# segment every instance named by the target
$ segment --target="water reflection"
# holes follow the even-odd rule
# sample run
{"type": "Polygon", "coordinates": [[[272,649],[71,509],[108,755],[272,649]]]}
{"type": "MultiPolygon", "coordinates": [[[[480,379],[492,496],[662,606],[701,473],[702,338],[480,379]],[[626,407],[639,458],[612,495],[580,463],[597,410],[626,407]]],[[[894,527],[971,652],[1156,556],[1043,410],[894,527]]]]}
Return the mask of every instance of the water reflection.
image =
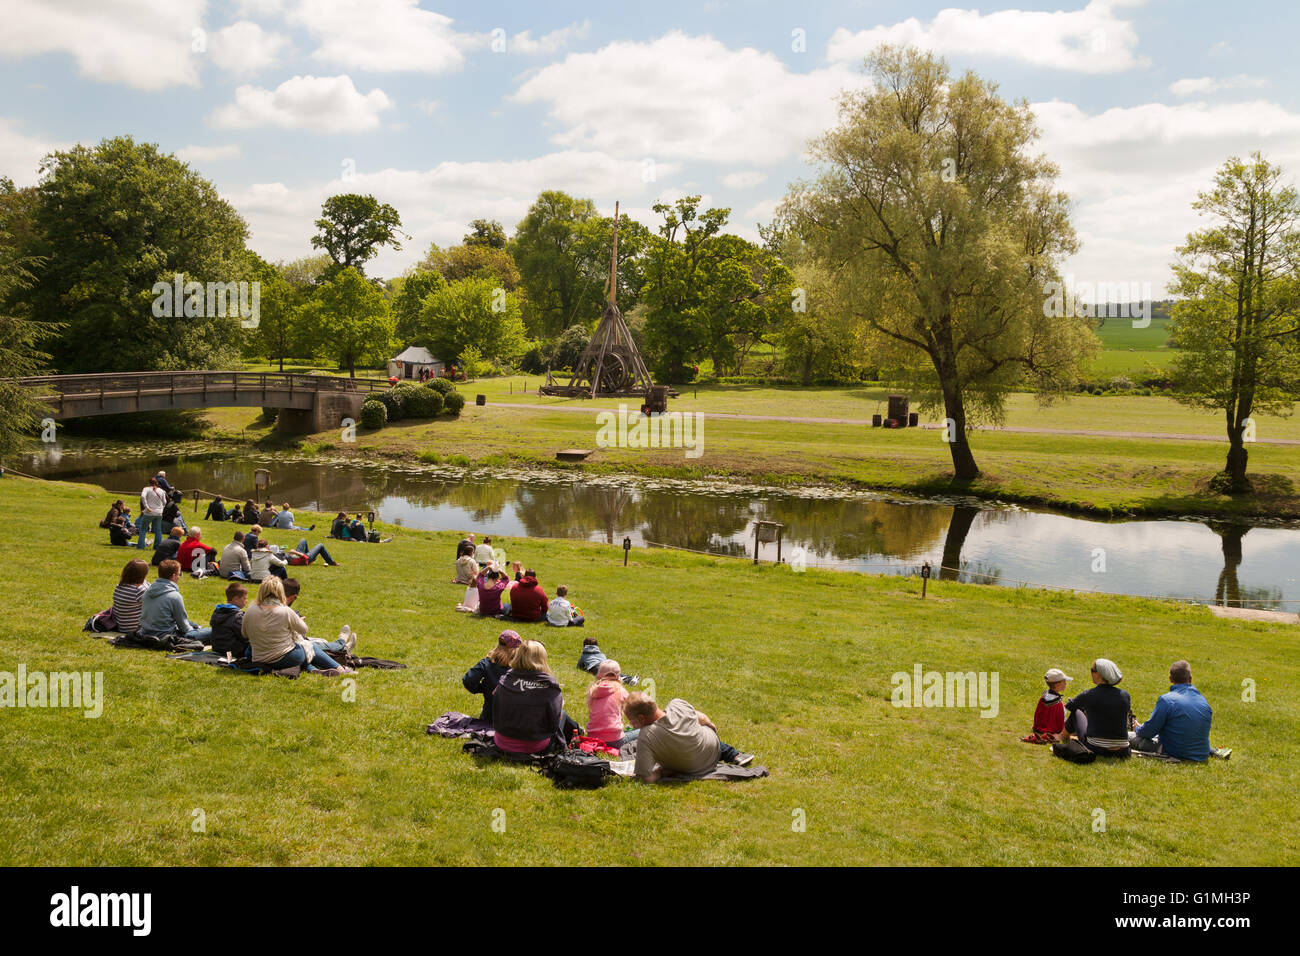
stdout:
{"type": "MultiPolygon", "coordinates": [[[[500,540],[522,536],[584,539],[618,546],[626,535],[638,546],[653,543],[729,555],[752,555],[754,522],[768,520],[784,523],[784,557],[796,546],[804,548],[808,564],[882,573],[912,573],[925,560],[936,566],[938,580],[994,584],[1028,583],[1111,592],[1180,597],[1237,606],[1294,609],[1300,605],[1300,530],[1229,522],[1137,521],[1107,523],[1021,509],[884,498],[870,495],[784,494],[765,489],[731,489],[706,485],[565,474],[524,474],[504,477],[371,462],[352,464],[262,456],[216,457],[182,451],[164,459],[170,481],[180,489],[216,492],[241,500],[253,495],[253,470],[263,466],[271,471],[270,497],[299,507],[324,511],[377,511],[382,519],[416,528],[480,531],[500,540]],[[1098,573],[1091,558],[1099,546],[1107,553],[1107,573],[1098,573]]],[[[64,444],[16,463],[20,471],[98,484],[124,497],[134,497],[158,467],[158,459],[139,447],[64,444]]],[[[775,544],[763,544],[759,557],[774,560],[775,544]]]]}

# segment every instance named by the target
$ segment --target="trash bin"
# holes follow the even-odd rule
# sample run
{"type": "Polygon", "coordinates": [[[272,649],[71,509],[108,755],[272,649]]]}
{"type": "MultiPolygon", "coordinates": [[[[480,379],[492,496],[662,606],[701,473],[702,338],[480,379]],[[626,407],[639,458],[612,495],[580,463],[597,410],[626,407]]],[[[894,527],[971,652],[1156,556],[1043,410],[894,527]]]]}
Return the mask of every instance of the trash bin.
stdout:
{"type": "Polygon", "coordinates": [[[482,394],[477,394],[476,397],[475,402],[477,406],[484,406],[486,403],[486,395],[482,394]]]}
{"type": "Polygon", "coordinates": [[[908,427],[918,427],[919,421],[919,413],[915,412],[910,412],[908,416],[908,427]]]}
{"type": "Polygon", "coordinates": [[[880,427],[882,424],[882,416],[879,414],[874,414],[872,417],[872,427],[880,427]]]}

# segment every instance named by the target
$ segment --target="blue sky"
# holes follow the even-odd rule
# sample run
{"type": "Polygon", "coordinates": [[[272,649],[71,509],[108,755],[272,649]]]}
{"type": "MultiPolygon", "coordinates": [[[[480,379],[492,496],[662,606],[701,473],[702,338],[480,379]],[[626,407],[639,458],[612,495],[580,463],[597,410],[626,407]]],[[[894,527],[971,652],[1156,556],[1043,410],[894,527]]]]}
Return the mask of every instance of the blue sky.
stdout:
{"type": "Polygon", "coordinates": [[[860,58],[881,40],[916,42],[998,82],[1005,96],[1033,103],[1043,134],[1040,146],[1060,165],[1084,248],[1067,267],[1081,282],[1149,282],[1160,295],[1174,247],[1198,221],[1189,204],[1225,157],[1259,148],[1291,170],[1300,170],[1300,108],[1295,50],[1300,4],[1263,2],[1225,8],[1210,2],[1069,0],[1004,8],[892,2],[766,3],[435,3],[431,0],[228,0],[0,0],[0,80],[0,172],[30,184],[40,156],[49,149],[126,133],[176,152],[207,176],[250,222],[252,247],[272,260],[309,254],[312,223],[325,196],[342,191],[371,192],[398,208],[411,241],[377,261],[372,273],[394,275],[415,261],[429,242],[455,243],[475,217],[498,218],[511,230],[541,188],[560,188],[592,198],[608,213],[617,198],[630,213],[653,226],[652,202],[692,192],[733,209],[733,230],[752,238],[792,180],[808,175],[802,145],[835,119],[835,91],[861,82],[860,58]]]}

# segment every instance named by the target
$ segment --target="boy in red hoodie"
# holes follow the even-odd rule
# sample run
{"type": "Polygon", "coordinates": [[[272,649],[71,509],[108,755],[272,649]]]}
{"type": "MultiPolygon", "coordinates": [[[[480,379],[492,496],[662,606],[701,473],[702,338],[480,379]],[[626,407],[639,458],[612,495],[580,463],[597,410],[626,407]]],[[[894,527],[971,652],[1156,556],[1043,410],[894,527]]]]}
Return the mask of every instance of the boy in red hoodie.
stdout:
{"type": "Polygon", "coordinates": [[[1054,742],[1064,729],[1065,711],[1062,695],[1067,685],[1072,679],[1059,668],[1051,668],[1045,673],[1044,678],[1048,688],[1037,703],[1033,723],[1033,733],[1021,738],[1024,742],[1045,744],[1054,742]]]}
{"type": "Polygon", "coordinates": [[[538,584],[535,572],[531,569],[525,571],[522,578],[511,587],[508,607],[503,607],[503,615],[511,619],[527,622],[540,621],[546,614],[549,602],[546,593],[538,584]]]}

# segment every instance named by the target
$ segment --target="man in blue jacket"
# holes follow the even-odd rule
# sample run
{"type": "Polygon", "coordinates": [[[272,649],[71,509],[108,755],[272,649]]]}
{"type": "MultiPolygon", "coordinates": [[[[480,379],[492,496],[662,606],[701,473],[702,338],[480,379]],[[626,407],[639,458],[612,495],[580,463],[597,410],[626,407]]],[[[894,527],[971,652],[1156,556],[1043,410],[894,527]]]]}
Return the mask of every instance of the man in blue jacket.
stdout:
{"type": "Polygon", "coordinates": [[[173,634],[205,643],[211,638],[211,627],[199,628],[188,618],[183,598],[179,590],[180,564],[177,560],[167,559],[160,562],[157,578],[143,596],[139,631],[144,634],[157,637],[165,637],[173,634]]]}
{"type": "Polygon", "coordinates": [[[1129,734],[1133,749],[1148,753],[1160,753],[1182,760],[1206,763],[1211,753],[1209,738],[1213,711],[1204,696],[1192,684],[1192,677],[1189,663],[1182,659],[1171,664],[1169,674],[1171,685],[1169,692],[1160,697],[1150,718],[1129,734]]]}

